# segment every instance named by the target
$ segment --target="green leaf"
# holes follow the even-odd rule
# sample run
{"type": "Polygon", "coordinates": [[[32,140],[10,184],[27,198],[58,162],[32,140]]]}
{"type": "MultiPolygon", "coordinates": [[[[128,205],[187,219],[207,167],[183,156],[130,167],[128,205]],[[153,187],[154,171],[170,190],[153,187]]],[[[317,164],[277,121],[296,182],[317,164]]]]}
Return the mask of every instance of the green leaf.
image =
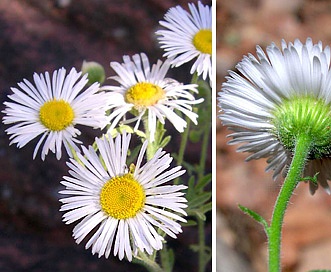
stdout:
{"type": "Polygon", "coordinates": [[[211,182],[211,174],[208,174],[201,179],[197,183],[194,176],[189,179],[188,183],[188,187],[186,195],[186,197],[188,201],[188,207],[186,211],[189,216],[193,216],[204,221],[206,220],[206,218],[205,213],[209,212],[212,208],[212,205],[210,200],[212,195],[212,193],[208,191],[209,192],[203,191],[203,190],[206,185],[211,182]]]}
{"type": "Polygon", "coordinates": [[[131,165],[130,164],[135,162],[137,158],[141,148],[141,145],[137,145],[137,146],[133,148],[135,149],[129,150],[127,160],[127,165],[131,165]]]}
{"type": "Polygon", "coordinates": [[[268,235],[269,227],[267,221],[260,215],[257,213],[239,204],[238,206],[243,212],[251,217],[258,222],[263,225],[266,232],[268,235]]]}
{"type": "Polygon", "coordinates": [[[318,181],[317,177],[319,174],[319,172],[317,172],[313,177],[309,176],[301,178],[301,181],[304,182],[305,182],[309,181],[313,183],[317,186],[318,185],[318,181]]]}
{"type": "Polygon", "coordinates": [[[201,206],[202,205],[211,198],[212,193],[210,192],[204,192],[204,193],[200,195],[193,198],[192,200],[188,200],[188,205],[190,208],[197,207],[201,206]]]}
{"type": "Polygon", "coordinates": [[[188,199],[192,199],[195,194],[194,187],[195,189],[195,180],[193,176],[192,175],[189,179],[188,183],[188,187],[186,195],[187,200],[188,199]]]}
{"type": "Polygon", "coordinates": [[[199,250],[199,245],[195,244],[191,244],[193,245],[190,245],[190,249],[195,252],[198,252],[199,250]]]}
{"type": "Polygon", "coordinates": [[[197,225],[197,222],[193,220],[187,220],[187,222],[186,223],[182,223],[180,224],[184,227],[194,226],[197,225]]]}
{"type": "Polygon", "coordinates": [[[212,204],[213,203],[209,202],[207,203],[202,206],[201,206],[200,210],[204,213],[206,213],[212,210],[212,204]]]}
{"type": "Polygon", "coordinates": [[[198,190],[202,189],[210,183],[212,179],[210,178],[212,177],[211,173],[206,175],[201,179],[199,180],[196,186],[197,191],[198,190]]]}
{"type": "Polygon", "coordinates": [[[167,136],[161,141],[160,146],[162,148],[163,148],[170,142],[171,138],[171,136],[167,136]]]}
{"type": "Polygon", "coordinates": [[[205,97],[206,95],[206,94],[211,92],[211,89],[209,83],[206,82],[208,81],[202,80],[198,80],[197,84],[198,82],[198,84],[199,93],[204,94],[205,97]]]}
{"type": "MultiPolygon", "coordinates": [[[[212,252],[210,247],[206,246],[204,248],[204,265],[208,263],[210,260],[212,256],[212,252]]],[[[197,244],[192,244],[191,246],[190,244],[190,249],[194,252],[199,252],[200,248],[201,247],[197,244]]]]}
{"type": "Polygon", "coordinates": [[[207,220],[206,219],[206,217],[204,213],[199,210],[193,210],[193,212],[197,217],[203,221],[207,220]]]}

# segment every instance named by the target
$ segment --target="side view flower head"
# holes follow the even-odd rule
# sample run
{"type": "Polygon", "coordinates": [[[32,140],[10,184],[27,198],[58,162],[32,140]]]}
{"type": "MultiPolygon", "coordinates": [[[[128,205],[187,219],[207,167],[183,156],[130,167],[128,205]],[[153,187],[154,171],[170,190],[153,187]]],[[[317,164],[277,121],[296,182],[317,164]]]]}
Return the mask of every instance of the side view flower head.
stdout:
{"type": "Polygon", "coordinates": [[[131,134],[119,134],[114,141],[109,134],[100,139],[96,139],[98,153],[91,147],[82,149],[84,154],[77,153],[80,163],[73,159],[68,163],[70,176],[65,177],[61,183],[67,187],[59,193],[69,196],[60,200],[63,204],[60,210],[65,212],[63,220],[68,224],[81,220],[73,229],[73,236],[78,244],[86,237],[91,234],[85,248],[92,247],[92,253],[108,258],[112,249],[114,256],[118,255],[120,261],[125,256],[129,261],[142,250],[150,254],[155,250],[160,250],[163,245],[163,236],[157,232],[155,228],[159,228],[171,237],[176,238],[176,234],[181,232],[181,225],[175,221],[186,222],[179,214],[186,215],[183,209],[187,207],[184,192],[179,192],[187,187],[183,185],[166,185],[166,183],[182,175],[185,171],[179,165],[167,171],[173,158],[160,149],[156,152],[155,156],[143,165],[143,159],[147,146],[147,140],[143,145],[138,156],[136,165],[127,166],[126,162],[131,134]]]}
{"type": "Polygon", "coordinates": [[[175,80],[170,78],[166,78],[166,74],[170,67],[169,59],[164,62],[159,60],[151,68],[147,56],[143,53],[132,56],[132,61],[129,56],[123,56],[123,64],[116,62],[111,62],[111,66],[118,75],[110,78],[120,83],[120,86],[105,86],[101,88],[104,90],[110,90],[110,109],[113,110],[109,116],[109,120],[111,124],[109,130],[113,129],[125,115],[129,112],[135,115],[135,117],[125,122],[131,122],[136,121],[134,129],[138,129],[140,123],[143,118],[147,118],[148,128],[150,135],[149,141],[153,142],[156,129],[156,123],[157,119],[164,125],[166,117],[179,132],[183,132],[187,125],[185,120],[174,111],[174,109],[186,115],[196,124],[198,115],[192,111],[192,105],[202,103],[202,99],[195,100],[194,96],[189,91],[197,92],[197,85],[193,84],[182,84],[175,80]]]}
{"type": "Polygon", "coordinates": [[[274,170],[274,179],[281,173],[285,174],[290,163],[297,135],[306,135],[312,142],[303,177],[312,177],[317,174],[317,183],[311,178],[309,183],[311,193],[315,192],[319,184],[330,194],[330,190],[327,180],[331,180],[331,161],[330,156],[331,144],[331,92],[330,49],[327,45],[324,49],[321,42],[314,44],[309,37],[304,44],[297,40],[293,43],[286,43],[283,39],[280,50],[274,43],[266,48],[266,53],[257,45],[257,58],[250,54],[244,58],[236,67],[240,73],[230,71],[219,95],[219,103],[222,113],[220,117],[224,125],[233,131],[229,144],[242,144],[237,151],[253,153],[246,160],[266,158],[269,164],[266,170],[274,170]]]}
{"type": "Polygon", "coordinates": [[[166,51],[165,56],[174,59],[170,62],[176,67],[188,62],[195,58],[196,59],[191,69],[191,75],[195,72],[199,75],[205,80],[208,76],[211,81],[212,77],[212,66],[211,62],[212,48],[212,23],[211,6],[204,6],[200,1],[197,6],[191,3],[188,4],[190,12],[188,12],[180,6],[170,8],[164,17],[165,21],[160,21],[160,25],[167,29],[157,31],[158,38],[162,48],[166,51]]]}
{"type": "Polygon", "coordinates": [[[94,84],[85,90],[83,90],[87,82],[87,75],[82,76],[73,67],[68,75],[66,75],[66,70],[63,68],[55,71],[51,78],[48,72],[39,75],[35,73],[33,77],[35,85],[25,79],[17,85],[21,88],[12,88],[13,94],[8,96],[13,102],[5,102],[6,109],[4,111],[3,124],[14,124],[5,131],[9,134],[11,140],[10,144],[16,143],[19,148],[24,146],[36,137],[41,136],[34,150],[33,157],[34,159],[40,147],[44,142],[41,153],[42,160],[44,160],[49,150],[56,154],[56,158],[60,159],[62,155],[62,143],[70,156],[72,148],[77,151],[79,150],[76,144],[81,142],[75,138],[81,132],[74,126],[79,124],[96,128],[103,128],[107,123],[106,112],[107,100],[104,93],[99,91],[99,84],[94,84]]]}

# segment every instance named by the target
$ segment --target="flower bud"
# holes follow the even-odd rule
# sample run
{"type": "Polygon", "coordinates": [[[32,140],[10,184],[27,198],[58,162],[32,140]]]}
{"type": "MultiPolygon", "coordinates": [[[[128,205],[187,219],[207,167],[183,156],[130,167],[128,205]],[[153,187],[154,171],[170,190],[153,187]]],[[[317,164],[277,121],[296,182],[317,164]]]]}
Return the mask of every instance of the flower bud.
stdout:
{"type": "Polygon", "coordinates": [[[100,83],[101,85],[105,80],[105,71],[102,65],[98,63],[93,61],[87,62],[88,61],[83,61],[82,67],[81,69],[84,75],[86,72],[88,75],[88,84],[91,85],[96,82],[100,83]]]}

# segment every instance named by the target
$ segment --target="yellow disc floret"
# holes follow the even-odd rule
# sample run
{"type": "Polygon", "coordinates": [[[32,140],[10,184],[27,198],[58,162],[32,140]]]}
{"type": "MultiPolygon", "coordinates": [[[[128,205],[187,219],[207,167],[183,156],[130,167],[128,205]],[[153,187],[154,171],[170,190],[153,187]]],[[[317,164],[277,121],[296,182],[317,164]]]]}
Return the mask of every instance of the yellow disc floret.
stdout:
{"type": "Polygon", "coordinates": [[[138,181],[136,181],[131,173],[129,173],[122,176],[118,176],[114,177],[105,183],[101,190],[100,195],[100,202],[102,210],[107,214],[112,217],[118,219],[125,219],[134,217],[142,208],[145,202],[145,193],[143,188],[138,181]]]}
{"type": "Polygon", "coordinates": [[[135,108],[139,109],[143,108],[157,104],[157,102],[165,97],[165,91],[160,87],[154,84],[147,82],[139,82],[127,90],[125,94],[125,102],[134,104],[135,108]]]}
{"type": "Polygon", "coordinates": [[[50,130],[55,131],[60,131],[71,125],[74,118],[74,112],[70,104],[67,102],[63,100],[59,100],[53,99],[43,104],[40,109],[39,113],[39,117],[42,124],[50,130]]]}
{"type": "Polygon", "coordinates": [[[212,53],[212,31],[208,29],[201,29],[194,35],[193,40],[193,44],[197,50],[203,53],[211,55],[212,53]]]}

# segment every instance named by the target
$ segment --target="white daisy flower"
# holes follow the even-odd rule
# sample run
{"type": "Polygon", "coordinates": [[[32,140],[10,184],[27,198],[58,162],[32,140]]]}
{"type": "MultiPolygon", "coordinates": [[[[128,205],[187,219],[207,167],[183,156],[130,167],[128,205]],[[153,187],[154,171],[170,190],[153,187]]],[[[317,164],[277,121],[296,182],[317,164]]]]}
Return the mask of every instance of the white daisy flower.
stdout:
{"type": "Polygon", "coordinates": [[[175,239],[177,234],[182,232],[181,225],[175,221],[187,222],[178,214],[187,215],[183,209],[187,207],[183,192],[179,192],[187,187],[183,185],[166,185],[166,183],[180,176],[185,172],[180,166],[167,170],[172,160],[170,156],[160,149],[156,153],[152,159],[143,164],[143,159],[147,146],[146,140],[141,149],[135,166],[127,167],[126,161],[131,135],[125,133],[117,136],[114,142],[109,134],[101,139],[96,139],[98,154],[91,146],[87,149],[83,147],[84,155],[78,153],[81,164],[73,159],[68,163],[70,175],[61,182],[67,188],[59,193],[70,196],[60,200],[63,204],[60,210],[66,212],[63,216],[63,221],[68,224],[81,220],[73,229],[73,236],[78,244],[89,234],[89,239],[86,245],[86,249],[92,247],[92,253],[108,258],[111,252],[121,260],[125,257],[130,261],[140,251],[152,254],[154,250],[161,250],[164,238],[156,231],[157,227],[175,239]]]}
{"type": "MultiPolygon", "coordinates": [[[[280,50],[274,43],[266,48],[266,53],[257,45],[257,58],[250,54],[244,58],[236,67],[240,73],[231,71],[219,94],[219,105],[223,113],[220,117],[224,124],[234,131],[231,135],[233,139],[228,144],[244,143],[237,151],[253,153],[246,160],[268,158],[269,165],[266,170],[274,170],[274,179],[282,172],[286,174],[294,149],[296,136],[300,134],[308,135],[313,141],[304,172],[302,177],[313,176],[318,172],[317,181],[329,194],[330,190],[327,182],[331,177],[331,170],[330,147],[331,135],[330,129],[331,123],[331,91],[330,50],[329,45],[323,49],[321,41],[315,45],[309,37],[304,45],[297,39],[293,44],[282,41],[280,50]]],[[[318,183],[310,181],[310,193],[317,191],[318,183]]]]}
{"type": "Polygon", "coordinates": [[[143,53],[132,56],[132,61],[128,55],[123,57],[124,63],[111,62],[111,66],[117,74],[117,76],[110,77],[121,85],[119,86],[105,86],[101,88],[104,90],[111,90],[110,94],[110,109],[113,110],[108,118],[111,123],[109,131],[113,129],[125,115],[128,112],[135,114],[135,118],[125,121],[128,123],[136,120],[135,130],[137,129],[142,118],[148,118],[148,129],[150,133],[150,141],[153,142],[156,129],[156,123],[157,119],[164,125],[166,117],[179,132],[183,132],[188,123],[173,110],[179,111],[190,118],[194,124],[197,124],[198,115],[192,111],[192,105],[202,103],[203,99],[196,100],[190,92],[197,92],[197,85],[193,84],[184,85],[173,79],[165,78],[166,74],[170,67],[169,59],[164,62],[160,60],[150,68],[149,60],[145,54],[143,53]]]}
{"type": "Polygon", "coordinates": [[[81,142],[74,138],[81,133],[75,126],[79,124],[96,128],[103,128],[107,124],[107,120],[105,112],[107,107],[106,100],[107,94],[103,93],[99,93],[99,84],[94,84],[82,91],[88,81],[87,74],[82,77],[73,67],[68,75],[66,75],[66,70],[63,68],[55,71],[51,78],[48,72],[39,75],[35,73],[33,76],[35,86],[25,79],[17,85],[21,88],[11,88],[14,94],[7,96],[14,102],[5,102],[6,109],[2,112],[6,114],[3,118],[3,124],[15,124],[5,131],[10,135],[11,144],[15,143],[19,149],[24,146],[36,137],[41,136],[34,150],[33,159],[44,141],[41,153],[42,160],[44,160],[49,150],[56,154],[56,158],[60,159],[62,155],[62,144],[64,145],[69,155],[71,155],[70,149],[79,150],[76,144],[81,142]]]}
{"type": "Polygon", "coordinates": [[[190,72],[192,75],[195,71],[205,79],[209,76],[209,79],[212,79],[212,62],[211,58],[212,52],[212,15],[210,6],[205,6],[198,1],[198,7],[191,3],[188,4],[190,13],[185,10],[180,6],[170,8],[164,17],[165,21],[160,21],[160,25],[168,29],[156,31],[161,47],[167,52],[163,55],[170,58],[174,58],[171,63],[176,67],[177,67],[196,58],[190,72]]]}

